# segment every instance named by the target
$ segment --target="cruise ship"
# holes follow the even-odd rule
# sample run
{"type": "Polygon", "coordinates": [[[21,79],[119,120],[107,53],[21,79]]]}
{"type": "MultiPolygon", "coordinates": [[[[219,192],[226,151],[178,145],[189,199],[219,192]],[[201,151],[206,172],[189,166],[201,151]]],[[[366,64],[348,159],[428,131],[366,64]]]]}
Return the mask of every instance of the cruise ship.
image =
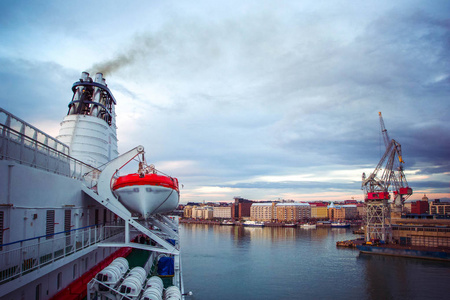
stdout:
{"type": "Polygon", "coordinates": [[[164,174],[160,175],[154,166],[146,164],[143,146],[138,146],[121,155],[118,154],[115,110],[116,100],[108,87],[102,73],[97,73],[92,79],[87,72],[83,72],[79,81],[72,85],[73,97],[69,102],[67,114],[62,121],[59,133],[56,139],[0,107],[0,299],[170,299],[184,299],[184,293],[177,219],[167,214],[178,206],[179,199],[178,180],[164,174]],[[119,171],[128,163],[136,163],[136,174],[121,175],[119,171]],[[140,258],[141,263],[132,262],[131,256],[140,258]]]}

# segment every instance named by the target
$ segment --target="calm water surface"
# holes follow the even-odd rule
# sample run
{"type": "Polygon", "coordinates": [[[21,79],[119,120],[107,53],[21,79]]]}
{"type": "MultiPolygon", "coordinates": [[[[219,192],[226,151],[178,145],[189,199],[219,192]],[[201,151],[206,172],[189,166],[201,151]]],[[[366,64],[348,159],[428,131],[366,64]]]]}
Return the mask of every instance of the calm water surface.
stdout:
{"type": "Polygon", "coordinates": [[[185,291],[191,291],[195,294],[185,300],[228,299],[450,299],[450,263],[392,257],[365,255],[356,250],[336,248],[336,241],[356,238],[351,229],[340,229],[322,228],[314,229],[288,228],[256,228],[193,224],[180,224],[180,230],[185,291]]]}

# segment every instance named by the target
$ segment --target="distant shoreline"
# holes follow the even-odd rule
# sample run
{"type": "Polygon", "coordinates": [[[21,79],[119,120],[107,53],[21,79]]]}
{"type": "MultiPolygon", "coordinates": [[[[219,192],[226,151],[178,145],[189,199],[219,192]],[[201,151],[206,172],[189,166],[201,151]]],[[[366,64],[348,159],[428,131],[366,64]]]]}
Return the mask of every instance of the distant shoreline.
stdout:
{"type": "MultiPolygon", "coordinates": [[[[223,220],[223,221],[208,220],[198,219],[190,219],[180,218],[178,222],[185,224],[202,224],[211,225],[234,226],[243,226],[243,223],[238,221],[223,220]],[[228,222],[224,225],[223,222],[228,222]]],[[[297,222],[292,225],[292,223],[276,222],[265,222],[264,225],[266,227],[300,227],[303,223],[297,223],[297,222]]],[[[317,227],[331,227],[331,221],[319,221],[315,223],[317,227]]],[[[362,220],[355,220],[351,222],[347,221],[352,226],[362,226],[362,220]]]]}

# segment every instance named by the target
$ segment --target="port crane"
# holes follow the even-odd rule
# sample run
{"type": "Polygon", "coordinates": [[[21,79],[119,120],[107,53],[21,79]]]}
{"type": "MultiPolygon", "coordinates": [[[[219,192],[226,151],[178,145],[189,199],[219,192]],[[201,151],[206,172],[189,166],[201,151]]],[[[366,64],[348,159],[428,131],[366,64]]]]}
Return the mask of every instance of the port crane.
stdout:
{"type": "Polygon", "coordinates": [[[390,139],[384,124],[381,112],[379,112],[381,130],[386,148],[385,152],[381,158],[374,171],[368,176],[363,173],[362,178],[362,188],[364,192],[366,208],[366,241],[376,240],[380,240],[389,242],[391,238],[391,209],[389,201],[391,199],[390,190],[393,192],[393,214],[396,218],[401,216],[404,201],[412,194],[412,190],[408,185],[403,169],[403,162],[401,146],[395,139],[390,139]]]}

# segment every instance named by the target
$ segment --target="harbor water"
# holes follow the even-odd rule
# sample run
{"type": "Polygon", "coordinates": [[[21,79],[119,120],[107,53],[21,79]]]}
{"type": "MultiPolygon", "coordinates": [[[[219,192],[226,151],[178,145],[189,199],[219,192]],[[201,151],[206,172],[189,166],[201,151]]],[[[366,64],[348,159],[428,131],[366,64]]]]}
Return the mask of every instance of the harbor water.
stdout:
{"type": "Polygon", "coordinates": [[[231,299],[410,299],[449,299],[450,263],[417,259],[360,254],[359,250],[336,248],[336,241],[358,238],[352,232],[352,228],[323,228],[311,229],[276,227],[253,228],[249,227],[194,224],[180,224],[180,231],[182,250],[182,262],[185,291],[192,291],[194,296],[187,296],[186,300],[231,299]]]}

